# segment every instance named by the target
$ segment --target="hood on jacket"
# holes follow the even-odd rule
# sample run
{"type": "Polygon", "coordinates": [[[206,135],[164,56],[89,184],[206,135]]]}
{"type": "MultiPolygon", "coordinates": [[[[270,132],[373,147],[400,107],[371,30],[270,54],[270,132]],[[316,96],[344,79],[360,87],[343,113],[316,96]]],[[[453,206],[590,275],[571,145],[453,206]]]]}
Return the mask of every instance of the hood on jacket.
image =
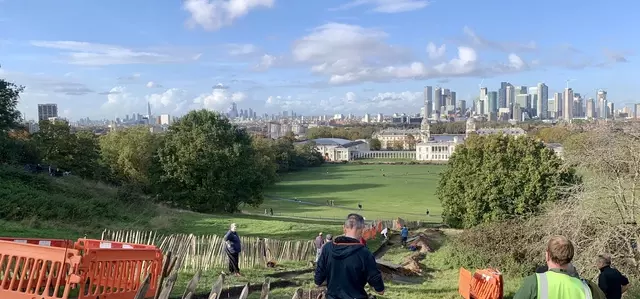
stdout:
{"type": "Polygon", "coordinates": [[[359,241],[359,240],[343,236],[341,236],[336,238],[332,244],[332,247],[330,253],[333,258],[337,260],[342,260],[365,248],[359,241]]]}

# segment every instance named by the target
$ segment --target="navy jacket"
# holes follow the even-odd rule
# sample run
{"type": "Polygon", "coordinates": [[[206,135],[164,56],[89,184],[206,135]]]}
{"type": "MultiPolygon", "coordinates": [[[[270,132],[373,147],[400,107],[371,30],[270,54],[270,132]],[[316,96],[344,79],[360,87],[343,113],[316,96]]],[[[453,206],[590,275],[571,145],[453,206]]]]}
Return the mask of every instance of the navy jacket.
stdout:
{"type": "Polygon", "coordinates": [[[378,292],[382,292],[385,289],[381,274],[377,267],[375,259],[371,252],[357,240],[349,237],[341,236],[335,239],[333,243],[326,243],[322,251],[319,259],[317,265],[314,278],[316,285],[320,285],[327,280],[327,298],[332,299],[361,299],[368,298],[367,293],[364,288],[367,283],[378,292]]]}
{"type": "Polygon", "coordinates": [[[230,229],[225,235],[223,241],[227,242],[228,240],[231,244],[231,248],[227,247],[225,249],[231,253],[240,253],[241,251],[241,242],[237,232],[232,232],[230,229]]]}

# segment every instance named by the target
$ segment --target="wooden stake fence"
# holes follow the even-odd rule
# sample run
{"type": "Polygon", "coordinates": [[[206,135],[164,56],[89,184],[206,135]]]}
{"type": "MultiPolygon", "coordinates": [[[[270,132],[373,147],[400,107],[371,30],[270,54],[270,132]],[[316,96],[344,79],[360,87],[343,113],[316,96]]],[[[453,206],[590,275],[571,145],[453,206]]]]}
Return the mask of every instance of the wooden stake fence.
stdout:
{"type": "MultiPolygon", "coordinates": [[[[180,265],[179,269],[190,272],[204,271],[227,266],[227,258],[225,252],[225,245],[221,236],[211,235],[196,236],[192,234],[180,234],[164,236],[158,235],[152,231],[113,231],[105,230],[102,234],[102,240],[151,245],[155,245],[164,252],[172,252],[177,258],[180,265]]],[[[251,268],[261,266],[265,266],[268,261],[312,261],[315,257],[316,251],[312,241],[286,241],[260,238],[240,237],[243,248],[240,257],[240,268],[251,268]]]]}

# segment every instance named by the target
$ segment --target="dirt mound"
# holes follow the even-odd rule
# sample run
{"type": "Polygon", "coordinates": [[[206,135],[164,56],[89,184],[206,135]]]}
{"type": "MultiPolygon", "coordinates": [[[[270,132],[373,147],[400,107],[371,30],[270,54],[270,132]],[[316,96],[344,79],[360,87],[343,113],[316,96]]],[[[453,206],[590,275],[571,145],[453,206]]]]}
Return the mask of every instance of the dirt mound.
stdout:
{"type": "Polygon", "coordinates": [[[412,238],[413,240],[409,244],[409,246],[414,246],[421,253],[427,253],[434,252],[438,248],[439,244],[444,237],[444,233],[442,231],[435,229],[428,229],[423,232],[419,232],[417,235],[412,238]]]}
{"type": "Polygon", "coordinates": [[[416,252],[406,257],[401,267],[410,273],[419,274],[422,272],[422,268],[419,262],[425,258],[425,254],[420,252],[416,252]]]}

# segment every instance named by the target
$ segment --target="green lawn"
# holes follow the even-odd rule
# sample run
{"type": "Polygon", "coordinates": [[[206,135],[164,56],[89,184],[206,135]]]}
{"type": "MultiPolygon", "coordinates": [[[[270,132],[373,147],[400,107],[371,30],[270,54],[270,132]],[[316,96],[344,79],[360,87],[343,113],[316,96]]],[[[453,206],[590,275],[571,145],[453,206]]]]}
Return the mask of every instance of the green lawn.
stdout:
{"type": "Polygon", "coordinates": [[[435,189],[438,183],[440,173],[446,166],[438,165],[366,165],[338,164],[282,175],[282,181],[265,193],[276,198],[291,200],[267,200],[259,208],[246,208],[247,212],[262,214],[265,209],[273,208],[275,215],[340,219],[350,212],[358,212],[368,219],[391,219],[398,217],[409,220],[426,220],[436,222],[440,221],[441,206],[435,194],[435,189]],[[327,206],[327,200],[334,200],[335,207],[327,206]],[[363,204],[363,211],[357,208],[358,203],[363,204]],[[426,216],[426,209],[430,210],[431,217],[426,216]],[[302,202],[291,201],[296,199],[302,202]],[[307,204],[303,202],[309,202],[314,204],[307,204]]]}

